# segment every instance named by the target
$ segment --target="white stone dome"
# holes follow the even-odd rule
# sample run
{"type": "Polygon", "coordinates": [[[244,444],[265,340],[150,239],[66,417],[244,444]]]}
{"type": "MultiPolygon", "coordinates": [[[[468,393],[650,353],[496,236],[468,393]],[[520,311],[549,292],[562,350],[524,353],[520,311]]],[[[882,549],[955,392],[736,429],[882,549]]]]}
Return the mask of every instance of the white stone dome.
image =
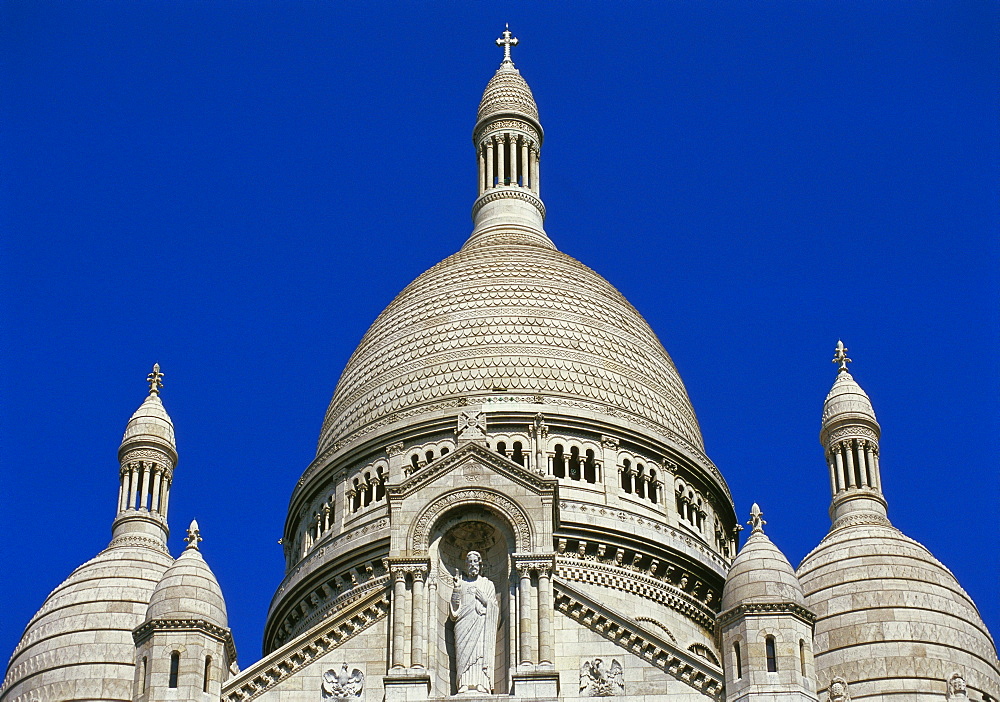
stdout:
{"type": "Polygon", "coordinates": [[[806,606],[802,587],[789,561],[761,530],[755,530],[748,539],[731,566],[723,591],[721,603],[721,612],[725,612],[741,604],[775,603],[789,603],[806,606]]]}
{"type": "Polygon", "coordinates": [[[225,602],[217,579],[197,548],[189,546],[167,570],[151,595],[144,621],[189,619],[202,620],[222,628],[228,627],[228,617],[225,602]]]}
{"type": "Polygon", "coordinates": [[[4,702],[26,702],[34,700],[131,700],[133,695],[135,647],[131,632],[142,623],[151,594],[172,560],[168,552],[146,547],[124,545],[109,548],[78,568],[50,594],[40,609],[28,624],[11,658],[0,696],[4,702]]]}
{"type": "Polygon", "coordinates": [[[496,238],[491,245],[469,246],[429,269],[404,289],[373,323],[347,364],[329,406],[320,435],[319,453],[354,435],[364,435],[404,418],[414,424],[418,415],[460,407],[470,396],[503,392],[559,405],[569,413],[581,411],[628,418],[663,436],[674,435],[702,450],[703,444],[695,414],[675,366],[649,325],[618,291],[594,271],[564,253],[543,246],[508,243],[496,238]]]}
{"type": "Polygon", "coordinates": [[[873,407],[869,397],[854,379],[850,373],[841,369],[824,402],[821,420],[821,444],[826,442],[825,433],[836,425],[847,422],[852,423],[871,423],[877,431],[878,425],[873,407]]]}
{"type": "Polygon", "coordinates": [[[815,656],[819,688],[824,688],[835,675],[848,681],[853,699],[878,698],[895,693],[900,699],[935,700],[944,698],[945,682],[954,672],[962,672],[970,687],[1000,700],[1000,672],[995,645],[974,604],[951,573],[922,546],[882,520],[834,529],[802,562],[797,571],[809,609],[816,613],[815,656]]]}
{"type": "Polygon", "coordinates": [[[538,109],[531,90],[519,71],[510,60],[505,60],[487,85],[478,108],[477,125],[493,117],[504,114],[513,114],[529,117],[537,126],[539,121],[538,109]]]}

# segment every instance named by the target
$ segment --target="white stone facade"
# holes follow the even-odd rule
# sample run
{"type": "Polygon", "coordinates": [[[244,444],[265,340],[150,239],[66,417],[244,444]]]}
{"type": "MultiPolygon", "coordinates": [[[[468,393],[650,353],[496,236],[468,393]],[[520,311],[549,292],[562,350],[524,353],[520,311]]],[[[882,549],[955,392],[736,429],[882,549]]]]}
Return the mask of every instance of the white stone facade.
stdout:
{"type": "Polygon", "coordinates": [[[416,279],[377,318],[348,363],[326,412],[316,456],[294,487],[283,537],[286,572],[268,611],[262,660],[239,672],[221,590],[198,549],[198,525],[192,524],[188,549],[174,561],[164,547],[169,498],[178,459],[172,423],[161,401],[159,367],[149,376],[150,394],[130,422],[120,450],[119,507],[109,548],[58,587],[29,624],[9,666],[0,701],[133,700],[404,702],[461,697],[549,700],[609,695],[644,702],[687,701],[1000,700],[1000,672],[995,647],[972,602],[944,566],[889,524],[879,464],[879,427],[870,401],[847,371],[846,348],[838,346],[840,370],[824,406],[821,436],[832,488],[831,533],[795,570],[765,534],[755,505],[750,538],[737,556],[739,525],[725,479],[705,453],[697,419],[674,363],[642,317],[605,279],[559,250],[545,232],[539,175],[544,134],[532,92],[509,56],[516,39],[503,32],[504,60],[483,94],[473,134],[479,181],[471,235],[463,248],[416,279]],[[456,652],[474,649],[475,679],[481,691],[462,693],[456,652]],[[474,625],[456,634],[455,589],[474,625]],[[481,554],[482,576],[467,571],[471,551],[481,554]]]}

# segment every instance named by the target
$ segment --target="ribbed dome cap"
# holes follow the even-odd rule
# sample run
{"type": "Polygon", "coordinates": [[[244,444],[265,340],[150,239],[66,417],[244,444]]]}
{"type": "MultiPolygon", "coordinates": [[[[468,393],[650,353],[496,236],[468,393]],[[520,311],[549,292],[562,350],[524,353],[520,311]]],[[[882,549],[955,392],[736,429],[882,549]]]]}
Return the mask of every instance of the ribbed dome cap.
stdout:
{"type": "Polygon", "coordinates": [[[822,422],[824,426],[836,421],[848,418],[857,419],[865,419],[877,423],[875,415],[870,399],[848,371],[840,371],[832,387],[825,400],[822,415],[822,422]]]}
{"type": "Polygon", "coordinates": [[[535,246],[508,245],[465,249],[434,266],[405,288],[373,323],[346,366],[327,411],[319,442],[318,453],[353,435],[367,435],[402,417],[414,424],[420,415],[454,409],[469,396],[503,392],[558,404],[561,412],[598,412],[632,420],[653,430],[671,432],[700,450],[703,445],[695,414],[675,365],[643,318],[614,287],[593,271],[564,253],[535,246]]]}
{"type": "Polygon", "coordinates": [[[170,554],[150,548],[125,545],[109,548],[78,568],[50,594],[26,628],[11,658],[0,696],[3,700],[132,700],[135,656],[132,631],[141,624],[154,588],[171,563],[170,554]]]}
{"type": "Polygon", "coordinates": [[[926,548],[888,524],[868,523],[834,529],[801,563],[797,572],[805,593],[807,606],[816,614],[815,639],[817,678],[825,682],[839,675],[851,683],[852,696],[865,698],[898,695],[899,699],[930,700],[943,699],[944,682],[956,671],[964,671],[969,686],[1000,700],[1000,676],[995,645],[974,604],[952,574],[926,548]]]}
{"type": "Polygon", "coordinates": [[[176,447],[173,423],[166,411],[161,400],[156,393],[149,395],[132,416],[127,425],[120,448],[124,449],[128,446],[146,442],[150,442],[166,446],[176,454],[176,447]]]}
{"type": "Polygon", "coordinates": [[[538,108],[530,88],[512,61],[505,60],[487,85],[481,100],[478,111],[477,125],[485,120],[501,114],[518,114],[526,117],[538,124],[539,120],[538,108]]]}
{"type": "Polygon", "coordinates": [[[734,561],[727,576],[722,596],[721,608],[723,612],[742,604],[759,603],[791,603],[804,606],[805,600],[802,587],[789,561],[764,533],[762,528],[755,528],[734,561]]]}
{"type": "MultiPolygon", "coordinates": [[[[228,627],[228,615],[221,589],[212,571],[202,556],[196,544],[200,537],[196,538],[166,571],[152,594],[146,614],[145,621],[159,620],[194,619],[203,620],[223,628],[228,627]]],[[[197,523],[193,522],[189,534],[193,531],[197,534],[197,523]]]]}

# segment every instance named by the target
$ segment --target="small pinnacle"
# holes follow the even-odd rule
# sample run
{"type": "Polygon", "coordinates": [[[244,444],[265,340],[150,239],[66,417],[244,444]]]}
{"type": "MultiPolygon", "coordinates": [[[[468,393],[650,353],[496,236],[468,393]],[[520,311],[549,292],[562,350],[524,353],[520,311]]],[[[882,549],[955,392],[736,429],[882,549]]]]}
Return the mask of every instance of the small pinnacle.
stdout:
{"type": "Polygon", "coordinates": [[[831,362],[839,364],[838,373],[848,372],[847,364],[852,362],[852,359],[848,358],[846,354],[848,350],[844,345],[842,341],[838,339],[834,357],[831,362]]]}
{"type": "Polygon", "coordinates": [[[502,37],[496,40],[496,45],[504,48],[504,56],[503,63],[512,63],[510,50],[512,46],[516,46],[519,42],[518,38],[514,38],[509,30],[509,24],[505,24],[505,30],[502,35],[502,37]]]}
{"type": "Polygon", "coordinates": [[[753,528],[751,534],[759,533],[763,534],[763,526],[767,523],[763,518],[763,513],[760,509],[757,503],[754,503],[751,508],[750,513],[750,519],[747,523],[753,528]]]}
{"type": "Polygon", "coordinates": [[[160,371],[160,367],[158,363],[154,363],[152,371],[147,377],[146,381],[150,387],[149,394],[152,396],[156,396],[159,394],[159,390],[163,387],[162,378],[164,374],[160,371]]]}
{"type": "Polygon", "coordinates": [[[202,541],[202,539],[197,521],[193,519],[190,524],[187,531],[187,537],[183,540],[188,543],[186,549],[193,549],[198,550],[198,543],[202,541]]]}

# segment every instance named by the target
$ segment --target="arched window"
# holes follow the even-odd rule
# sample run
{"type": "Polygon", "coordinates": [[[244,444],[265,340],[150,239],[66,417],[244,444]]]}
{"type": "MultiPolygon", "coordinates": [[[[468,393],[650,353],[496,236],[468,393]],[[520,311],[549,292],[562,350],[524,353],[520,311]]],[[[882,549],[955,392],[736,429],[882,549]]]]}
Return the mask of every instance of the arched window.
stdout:
{"type": "Polygon", "coordinates": [[[506,448],[506,442],[498,442],[496,447],[496,451],[500,454],[506,456],[507,453],[506,448]]]}
{"type": "Polygon", "coordinates": [[[431,450],[426,452],[425,457],[428,464],[432,462],[434,459],[435,455],[433,450],[431,450]]]}
{"type": "Polygon", "coordinates": [[[353,478],[353,487],[352,512],[356,512],[360,509],[362,501],[362,492],[359,478],[353,478]]]}
{"type": "Polygon", "coordinates": [[[209,692],[209,686],[211,669],[212,657],[210,656],[206,656],[204,668],[203,685],[203,692],[209,692]]]}
{"type": "Polygon", "coordinates": [[[586,458],[584,466],[584,479],[589,483],[597,483],[597,469],[594,450],[588,449],[586,452],[586,458]]]}
{"type": "Polygon", "coordinates": [[[374,494],[374,487],[370,472],[364,472],[364,479],[365,483],[364,492],[364,499],[363,504],[367,507],[372,501],[374,494]]]}
{"type": "Polygon", "coordinates": [[[146,686],[147,666],[148,661],[147,657],[143,657],[142,661],[139,675],[140,675],[138,682],[139,692],[140,695],[145,693],[146,686]]]}
{"type": "Polygon", "coordinates": [[[419,468],[419,454],[413,454],[410,460],[412,468],[412,472],[416,472],[419,468]]]}
{"type": "Polygon", "coordinates": [[[641,498],[645,498],[645,482],[646,478],[644,472],[644,464],[636,464],[636,474],[634,482],[634,491],[637,497],[641,498]]]}
{"type": "Polygon", "coordinates": [[[514,442],[513,447],[512,460],[522,466],[524,466],[525,462],[525,456],[523,452],[523,447],[521,442],[514,442]]]}
{"type": "Polygon", "coordinates": [[[565,477],[565,459],[563,451],[563,446],[560,444],[555,446],[555,454],[553,457],[553,475],[558,478],[562,478],[565,477]]]}
{"type": "Polygon", "coordinates": [[[581,477],[580,462],[581,464],[580,449],[574,445],[571,449],[569,472],[569,477],[574,480],[580,480],[581,477]]]}
{"type": "Polygon", "coordinates": [[[658,500],[656,480],[656,474],[655,470],[650,469],[649,474],[649,478],[648,497],[653,504],[657,504],[658,500]]]}
{"type": "Polygon", "coordinates": [[[440,452],[442,457],[448,454],[449,452],[449,448],[447,447],[443,447],[440,452]]]}
{"type": "Polygon", "coordinates": [[[621,472],[621,488],[627,493],[632,493],[631,464],[628,459],[623,459],[623,468],[621,472]]]}
{"type": "Polygon", "coordinates": [[[800,672],[803,677],[806,677],[806,649],[804,640],[800,639],[799,643],[800,663],[800,672]]]}
{"type": "Polygon", "coordinates": [[[178,678],[180,653],[177,651],[172,651],[170,658],[170,662],[168,683],[168,687],[175,690],[178,686],[178,678]]]}
{"type": "Polygon", "coordinates": [[[777,665],[775,644],[775,640],[773,636],[769,635],[765,637],[765,648],[767,672],[777,672],[777,665]]]}
{"type": "Polygon", "coordinates": [[[741,651],[739,642],[734,642],[734,660],[736,676],[736,679],[741,679],[743,676],[741,651]]]}

